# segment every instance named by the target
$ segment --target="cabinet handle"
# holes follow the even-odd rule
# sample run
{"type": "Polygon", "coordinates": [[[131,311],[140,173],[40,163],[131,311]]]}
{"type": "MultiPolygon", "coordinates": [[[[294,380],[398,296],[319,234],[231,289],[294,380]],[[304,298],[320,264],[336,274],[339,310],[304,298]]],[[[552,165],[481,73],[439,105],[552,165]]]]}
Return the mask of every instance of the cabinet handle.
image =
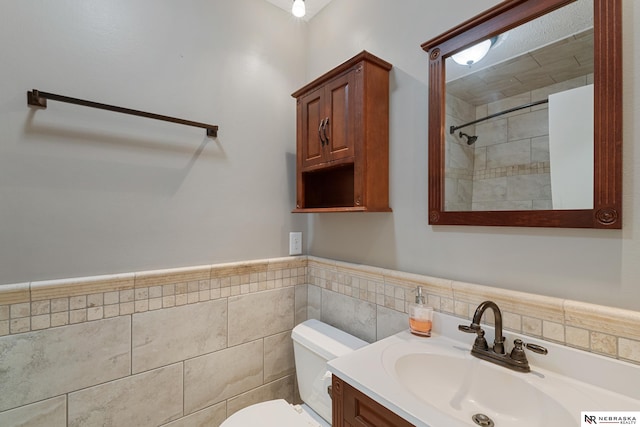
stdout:
{"type": "Polygon", "coordinates": [[[326,128],[328,124],[329,126],[329,118],[328,116],[325,120],[325,122],[322,128],[323,129],[323,133],[325,141],[325,144],[329,145],[329,139],[326,133],[326,128]]]}
{"type": "Polygon", "coordinates": [[[325,142],[322,135],[321,131],[324,127],[325,118],[320,123],[318,130],[318,133],[321,144],[321,147],[324,146],[325,142]]]}

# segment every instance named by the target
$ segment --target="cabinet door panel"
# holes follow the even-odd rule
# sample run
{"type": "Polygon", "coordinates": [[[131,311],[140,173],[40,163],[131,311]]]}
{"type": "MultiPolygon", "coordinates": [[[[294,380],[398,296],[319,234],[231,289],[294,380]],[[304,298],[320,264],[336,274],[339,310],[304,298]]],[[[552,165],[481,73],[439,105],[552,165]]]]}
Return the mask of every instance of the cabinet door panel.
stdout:
{"type": "Polygon", "coordinates": [[[323,148],[320,137],[320,124],[325,118],[323,98],[323,90],[319,89],[302,98],[301,102],[302,110],[302,156],[303,168],[318,164],[323,161],[323,148]]]}
{"type": "Polygon", "coordinates": [[[348,427],[352,426],[365,427],[416,427],[410,423],[334,375],[332,379],[333,400],[332,404],[333,416],[333,427],[348,427]]]}
{"type": "Polygon", "coordinates": [[[327,131],[327,137],[329,141],[327,145],[328,153],[328,157],[331,161],[354,156],[355,95],[353,92],[355,88],[354,79],[354,72],[353,71],[334,80],[327,85],[326,90],[326,94],[329,113],[329,123],[326,127],[327,131]]]}

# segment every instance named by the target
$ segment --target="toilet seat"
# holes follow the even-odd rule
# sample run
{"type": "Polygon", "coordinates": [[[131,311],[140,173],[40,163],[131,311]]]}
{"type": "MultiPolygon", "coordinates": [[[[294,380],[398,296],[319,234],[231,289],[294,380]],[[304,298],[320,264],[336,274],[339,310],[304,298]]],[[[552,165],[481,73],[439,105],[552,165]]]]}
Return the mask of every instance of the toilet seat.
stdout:
{"type": "Polygon", "coordinates": [[[222,423],[221,427],[248,427],[252,426],[269,427],[330,427],[329,424],[320,419],[313,419],[320,416],[313,417],[308,411],[312,410],[299,405],[292,405],[282,399],[277,399],[252,405],[241,410],[235,413],[222,423]]]}

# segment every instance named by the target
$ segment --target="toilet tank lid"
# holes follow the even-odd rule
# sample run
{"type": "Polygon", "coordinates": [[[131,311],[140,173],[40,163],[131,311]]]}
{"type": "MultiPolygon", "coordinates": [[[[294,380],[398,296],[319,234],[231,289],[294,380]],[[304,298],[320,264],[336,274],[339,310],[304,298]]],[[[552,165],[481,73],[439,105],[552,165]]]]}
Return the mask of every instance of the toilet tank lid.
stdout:
{"type": "Polygon", "coordinates": [[[331,360],[335,358],[349,353],[368,344],[367,342],[334,327],[315,319],[310,319],[296,326],[292,332],[292,339],[302,345],[303,345],[327,360],[331,360]]]}

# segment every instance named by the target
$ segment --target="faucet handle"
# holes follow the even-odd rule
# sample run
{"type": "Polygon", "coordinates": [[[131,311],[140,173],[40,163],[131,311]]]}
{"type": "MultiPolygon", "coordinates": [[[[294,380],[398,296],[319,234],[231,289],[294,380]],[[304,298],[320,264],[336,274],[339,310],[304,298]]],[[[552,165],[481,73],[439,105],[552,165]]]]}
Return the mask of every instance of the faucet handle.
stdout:
{"type": "Polygon", "coordinates": [[[467,333],[477,333],[478,329],[479,328],[474,327],[474,324],[469,325],[471,326],[463,325],[458,325],[459,332],[460,331],[467,333]]]}
{"type": "Polygon", "coordinates": [[[522,360],[526,361],[526,355],[525,357],[524,347],[536,353],[545,355],[549,352],[545,347],[538,345],[534,344],[526,343],[519,339],[514,339],[514,347],[512,350],[510,357],[515,360],[522,360]]]}
{"type": "Polygon", "coordinates": [[[477,334],[482,330],[479,324],[475,323],[471,323],[469,326],[465,325],[459,325],[458,327],[459,331],[461,331],[467,333],[475,333],[477,334]]]}
{"type": "Polygon", "coordinates": [[[524,344],[526,348],[536,353],[545,355],[549,352],[548,351],[545,347],[538,345],[529,343],[525,343],[527,344],[524,344]]]}
{"type": "Polygon", "coordinates": [[[477,323],[473,323],[469,326],[465,325],[459,325],[458,328],[461,331],[467,333],[476,333],[477,336],[474,342],[473,348],[477,350],[488,351],[488,345],[486,339],[484,338],[485,332],[477,323]]]}

